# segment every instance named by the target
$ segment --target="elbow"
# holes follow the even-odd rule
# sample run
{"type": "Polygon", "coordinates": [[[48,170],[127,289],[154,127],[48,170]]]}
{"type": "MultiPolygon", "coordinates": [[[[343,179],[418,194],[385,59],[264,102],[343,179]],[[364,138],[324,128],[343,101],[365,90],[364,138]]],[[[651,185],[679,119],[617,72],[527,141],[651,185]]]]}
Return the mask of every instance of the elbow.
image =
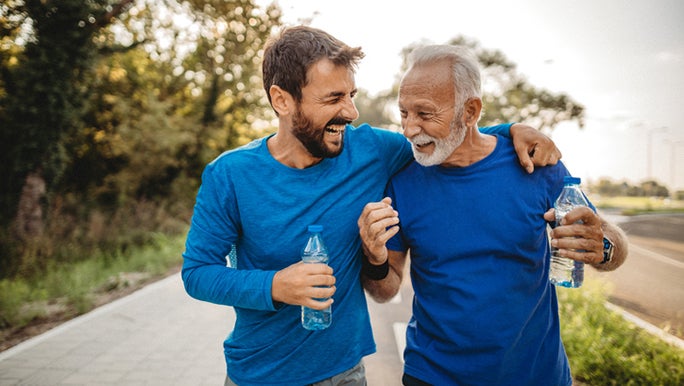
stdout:
{"type": "Polygon", "coordinates": [[[197,282],[196,278],[197,274],[196,269],[183,267],[181,271],[181,277],[183,284],[185,290],[188,295],[196,299],[199,299],[196,291],[197,287],[196,282],[197,282]]]}
{"type": "Polygon", "coordinates": [[[365,283],[364,287],[368,295],[377,303],[386,303],[390,301],[396,297],[399,291],[398,290],[399,288],[385,288],[373,285],[377,283],[365,283]]]}
{"type": "Polygon", "coordinates": [[[396,296],[396,292],[394,295],[384,294],[375,294],[369,293],[369,294],[373,300],[377,303],[384,304],[382,303],[387,303],[391,300],[396,296]]]}

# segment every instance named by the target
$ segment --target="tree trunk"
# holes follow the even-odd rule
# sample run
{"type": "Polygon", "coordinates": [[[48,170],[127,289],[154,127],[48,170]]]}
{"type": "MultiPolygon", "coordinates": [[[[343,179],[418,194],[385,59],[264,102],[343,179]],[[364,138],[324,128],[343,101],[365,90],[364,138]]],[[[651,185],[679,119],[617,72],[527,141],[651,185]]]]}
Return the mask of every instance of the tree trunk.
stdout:
{"type": "Polygon", "coordinates": [[[15,224],[16,235],[22,240],[26,241],[41,236],[44,229],[44,223],[42,207],[42,200],[46,192],[46,184],[44,179],[39,172],[32,172],[27,175],[20,196],[15,224]]]}

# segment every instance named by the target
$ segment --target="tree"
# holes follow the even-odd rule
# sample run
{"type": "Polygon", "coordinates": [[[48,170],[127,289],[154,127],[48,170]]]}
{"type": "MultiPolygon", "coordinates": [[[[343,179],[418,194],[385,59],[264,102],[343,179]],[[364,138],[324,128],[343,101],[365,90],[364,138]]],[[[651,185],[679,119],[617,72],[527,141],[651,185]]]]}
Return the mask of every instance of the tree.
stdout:
{"type": "MultiPolygon", "coordinates": [[[[482,69],[483,89],[483,113],[479,123],[484,126],[505,122],[524,122],[547,132],[552,131],[558,123],[565,121],[576,121],[582,128],[584,123],[584,107],[565,94],[561,93],[556,94],[529,84],[527,80],[516,71],[516,65],[507,59],[501,51],[485,49],[476,41],[460,36],[450,40],[447,44],[468,46],[478,58],[482,69]]],[[[398,86],[400,79],[397,77],[397,81],[389,91],[380,94],[380,100],[375,103],[367,102],[359,103],[360,121],[378,116],[369,110],[365,106],[371,106],[375,110],[384,111],[390,103],[394,105],[390,107],[396,110],[396,99],[398,95],[398,86]],[[381,109],[380,105],[386,106],[381,109]]],[[[411,50],[424,42],[420,42],[409,45],[402,50],[403,60],[401,72],[406,70],[406,59],[411,50]]]]}
{"type": "Polygon", "coordinates": [[[131,36],[110,32],[106,38],[110,46],[117,46],[117,40],[144,41],[132,51],[110,50],[99,59],[92,81],[91,105],[84,130],[70,145],[73,153],[70,179],[65,186],[78,186],[81,191],[98,200],[98,205],[109,203],[115,207],[131,200],[164,200],[180,184],[185,192],[194,194],[204,165],[221,152],[246,142],[263,133],[258,129],[260,116],[270,122],[268,105],[259,77],[261,48],[274,27],[279,25],[280,10],[274,6],[261,10],[249,1],[196,1],[187,2],[141,2],[131,9],[132,16],[122,18],[116,31],[125,31],[131,36]]]}
{"type": "MultiPolygon", "coordinates": [[[[38,251],[42,259],[53,257],[59,243],[77,245],[115,245],[118,236],[129,231],[137,241],[144,232],[165,230],[157,224],[141,224],[137,206],[158,215],[167,203],[190,212],[193,204],[185,198],[195,193],[204,164],[221,152],[244,143],[272,128],[267,101],[259,78],[261,49],[273,28],[280,25],[280,10],[276,5],[261,9],[249,0],[85,0],[9,0],[0,4],[0,169],[6,186],[0,194],[0,248],[15,255],[37,253],[26,246],[46,245],[45,251],[38,251]],[[90,220],[107,219],[105,225],[97,225],[107,240],[94,239],[90,220]],[[10,234],[7,230],[13,219],[20,231],[10,234]],[[33,237],[46,230],[39,244],[33,237]]],[[[16,257],[1,256],[4,267],[16,263],[16,257]]]]}
{"type": "MultiPolygon", "coordinates": [[[[25,184],[44,180],[48,190],[61,177],[66,161],[63,143],[65,138],[81,126],[81,115],[86,90],[82,81],[96,53],[92,38],[96,33],[129,7],[133,0],[108,1],[104,0],[95,1],[67,0],[58,1],[44,0],[26,0],[22,1],[11,1],[0,7],[2,14],[3,42],[7,42],[7,38],[13,38],[13,43],[2,45],[2,83],[4,90],[2,97],[4,108],[0,117],[0,171],[6,179],[6,189],[0,197],[1,225],[5,225],[16,216],[35,216],[35,211],[28,213],[18,212],[19,195],[25,184]]],[[[42,226],[16,229],[19,237],[32,237],[42,226]]],[[[41,206],[39,202],[31,202],[42,195],[31,194],[23,198],[23,204],[35,209],[41,206]]],[[[19,221],[20,225],[30,221],[19,221]]]]}

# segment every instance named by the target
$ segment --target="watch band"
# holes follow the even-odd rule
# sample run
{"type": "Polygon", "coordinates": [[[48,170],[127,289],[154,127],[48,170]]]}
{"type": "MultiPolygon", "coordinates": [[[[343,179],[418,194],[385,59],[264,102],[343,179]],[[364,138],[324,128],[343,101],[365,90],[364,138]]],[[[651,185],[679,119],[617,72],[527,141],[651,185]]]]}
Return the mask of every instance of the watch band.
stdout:
{"type": "Polygon", "coordinates": [[[607,263],[611,261],[613,256],[614,250],[614,245],[611,240],[604,236],[603,241],[603,260],[598,264],[602,265],[607,263]]]}

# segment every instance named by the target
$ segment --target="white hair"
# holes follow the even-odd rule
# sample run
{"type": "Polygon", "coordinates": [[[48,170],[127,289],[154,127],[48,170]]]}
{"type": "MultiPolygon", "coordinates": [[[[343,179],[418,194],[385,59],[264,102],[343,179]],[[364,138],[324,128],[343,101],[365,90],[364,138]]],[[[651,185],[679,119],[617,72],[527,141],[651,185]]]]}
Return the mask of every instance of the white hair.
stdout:
{"type": "Polygon", "coordinates": [[[447,60],[451,62],[452,71],[454,86],[456,93],[456,105],[459,106],[464,104],[469,98],[481,98],[481,80],[479,64],[475,56],[470,50],[463,46],[445,45],[427,45],[416,48],[409,54],[408,61],[408,66],[409,70],[422,64],[426,64],[441,60],[447,60]]]}

